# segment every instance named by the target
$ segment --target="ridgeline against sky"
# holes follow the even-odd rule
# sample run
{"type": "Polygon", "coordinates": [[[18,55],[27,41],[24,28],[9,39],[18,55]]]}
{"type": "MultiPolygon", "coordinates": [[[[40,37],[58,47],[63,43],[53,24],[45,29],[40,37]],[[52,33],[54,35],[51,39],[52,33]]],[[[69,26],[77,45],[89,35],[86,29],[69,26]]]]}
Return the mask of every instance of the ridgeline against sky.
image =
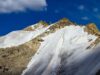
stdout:
{"type": "Polygon", "coordinates": [[[3,35],[8,33],[14,30],[18,30],[30,25],[31,25],[38,22],[38,21],[43,20],[49,23],[52,23],[57,21],[57,20],[62,18],[65,17],[78,24],[82,24],[95,23],[100,29],[100,10],[99,3],[100,5],[100,0],[16,0],[18,1],[14,0],[1,0],[0,3],[0,35],[3,35]]]}

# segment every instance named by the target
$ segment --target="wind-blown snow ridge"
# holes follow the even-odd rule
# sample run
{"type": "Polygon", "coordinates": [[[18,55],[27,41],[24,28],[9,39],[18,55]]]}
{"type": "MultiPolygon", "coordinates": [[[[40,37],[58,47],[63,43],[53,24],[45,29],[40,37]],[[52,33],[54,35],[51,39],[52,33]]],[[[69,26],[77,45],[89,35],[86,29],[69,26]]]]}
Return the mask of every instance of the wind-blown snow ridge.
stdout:
{"type": "Polygon", "coordinates": [[[48,27],[36,29],[35,31],[24,31],[22,30],[18,31],[14,31],[5,36],[1,37],[0,38],[0,48],[4,48],[16,46],[23,44],[33,39],[47,30],[50,26],[48,26],[48,27]]]}
{"type": "Polygon", "coordinates": [[[44,38],[44,42],[42,42],[40,47],[37,52],[33,57],[29,63],[27,67],[23,72],[22,75],[95,75],[95,74],[100,67],[100,57],[99,59],[100,54],[100,50],[96,49],[93,52],[92,48],[88,49],[87,48],[91,43],[95,41],[97,37],[94,35],[88,34],[88,33],[84,31],[84,25],[83,27],[79,26],[71,25],[70,26],[66,26],[66,27],[57,31],[56,32],[49,35],[44,38]],[[97,56],[97,61],[94,62],[94,61],[96,58],[97,56]]]}

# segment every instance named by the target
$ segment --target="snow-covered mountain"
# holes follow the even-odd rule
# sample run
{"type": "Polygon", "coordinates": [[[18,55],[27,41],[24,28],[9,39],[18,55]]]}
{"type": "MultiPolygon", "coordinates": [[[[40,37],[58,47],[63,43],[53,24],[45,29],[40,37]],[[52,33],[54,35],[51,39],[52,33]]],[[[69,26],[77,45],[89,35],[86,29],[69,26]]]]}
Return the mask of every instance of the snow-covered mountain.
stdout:
{"type": "Polygon", "coordinates": [[[0,75],[96,75],[96,73],[100,71],[100,43],[100,33],[95,24],[89,24],[85,26],[83,25],[77,25],[64,18],[64,19],[50,25],[42,21],[34,25],[32,25],[22,30],[12,32],[4,36],[0,37],[0,61],[1,59],[0,66],[0,75]]]}

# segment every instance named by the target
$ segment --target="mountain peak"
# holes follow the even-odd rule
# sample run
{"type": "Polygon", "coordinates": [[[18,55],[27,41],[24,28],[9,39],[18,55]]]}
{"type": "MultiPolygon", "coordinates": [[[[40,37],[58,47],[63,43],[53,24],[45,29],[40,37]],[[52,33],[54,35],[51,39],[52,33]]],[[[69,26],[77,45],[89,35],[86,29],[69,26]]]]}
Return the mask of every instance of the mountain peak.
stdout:
{"type": "Polygon", "coordinates": [[[100,31],[99,30],[96,25],[95,23],[90,23],[86,26],[89,27],[92,29],[96,29],[96,31],[100,31]]]}
{"type": "Polygon", "coordinates": [[[87,24],[86,29],[87,32],[91,34],[94,34],[98,36],[100,32],[99,31],[99,30],[96,25],[97,24],[92,23],[88,23],[90,24],[87,24]]]}
{"type": "Polygon", "coordinates": [[[59,20],[61,21],[66,21],[70,20],[66,18],[62,18],[62,19],[59,20]]]}
{"type": "Polygon", "coordinates": [[[40,21],[37,23],[33,25],[29,26],[24,29],[26,31],[35,31],[33,30],[43,28],[48,26],[49,24],[44,21],[40,20],[42,21],[40,21]]]}
{"type": "Polygon", "coordinates": [[[55,31],[65,27],[65,26],[74,25],[76,25],[68,19],[67,18],[63,18],[61,19],[57,22],[52,25],[49,29],[52,31],[55,31]]]}
{"type": "Polygon", "coordinates": [[[85,31],[89,33],[90,34],[97,36],[96,40],[92,43],[91,44],[89,47],[92,47],[98,45],[100,42],[100,32],[95,23],[91,23],[87,24],[87,26],[85,27],[85,31]]]}
{"type": "Polygon", "coordinates": [[[62,19],[58,21],[58,25],[59,24],[63,25],[61,24],[66,25],[64,24],[68,25],[72,25],[73,24],[70,20],[66,18],[62,18],[62,19]]]}
{"type": "MultiPolygon", "coordinates": [[[[66,74],[71,75],[92,75],[90,74],[83,74],[86,73],[87,73],[88,65],[87,63],[91,64],[89,65],[95,65],[93,67],[89,69],[91,73],[91,69],[96,67],[98,66],[96,65],[100,65],[100,61],[99,58],[97,62],[95,57],[96,57],[100,57],[98,55],[96,56],[95,51],[91,56],[91,52],[96,50],[92,49],[95,48],[100,42],[99,34],[99,30],[98,29],[94,23],[88,24],[85,26],[77,25],[72,22],[66,18],[63,18],[57,22],[50,25],[49,25],[44,21],[39,21],[39,22],[28,27],[23,30],[17,31],[12,32],[0,38],[0,67],[3,69],[0,69],[0,75],[41,75],[52,75],[53,72],[57,75],[66,75],[66,74]],[[85,62],[84,58],[90,56],[89,60],[85,62]],[[80,70],[84,73],[79,74],[78,74],[80,71],[80,70]],[[83,71],[83,69],[85,65],[85,69],[83,71]],[[5,70],[7,67],[7,71],[5,71],[5,70]],[[85,27],[86,33],[84,30],[85,27]],[[94,63],[92,64],[92,62],[95,62],[95,64],[94,63]],[[80,64],[83,64],[81,67],[80,64]],[[94,59],[91,59],[92,57],[94,59]],[[4,70],[5,72],[4,74],[4,70]],[[79,61],[80,60],[82,61],[79,61]],[[91,63],[90,61],[91,60],[91,63]],[[7,62],[9,63],[6,63],[7,62]],[[97,63],[98,61],[98,64],[97,63]],[[76,65],[73,65],[74,64],[76,65]],[[19,74],[16,74],[17,73],[19,74]]],[[[100,51],[99,50],[99,54],[100,56],[100,51]]],[[[97,51],[96,53],[98,53],[97,51]]],[[[96,70],[95,72],[97,72],[96,70]]]]}
{"type": "Polygon", "coordinates": [[[41,24],[45,26],[46,26],[50,25],[46,22],[42,20],[37,23],[41,24]]]}

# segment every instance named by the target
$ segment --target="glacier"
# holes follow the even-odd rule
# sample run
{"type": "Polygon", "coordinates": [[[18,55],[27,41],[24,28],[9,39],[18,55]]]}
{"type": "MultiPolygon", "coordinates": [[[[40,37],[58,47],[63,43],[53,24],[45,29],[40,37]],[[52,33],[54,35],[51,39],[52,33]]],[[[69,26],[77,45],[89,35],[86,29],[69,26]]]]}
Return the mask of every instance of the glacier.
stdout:
{"type": "Polygon", "coordinates": [[[71,26],[67,26],[59,30],[54,33],[52,33],[49,35],[45,37],[43,37],[44,42],[41,42],[41,45],[36,53],[32,58],[28,65],[27,64],[27,68],[23,71],[22,75],[95,75],[98,70],[99,72],[100,68],[100,45],[99,43],[96,47],[92,47],[88,48],[91,44],[93,42],[96,40],[97,36],[90,34],[84,31],[84,26],[80,26],[70,25],[71,26]]]}

